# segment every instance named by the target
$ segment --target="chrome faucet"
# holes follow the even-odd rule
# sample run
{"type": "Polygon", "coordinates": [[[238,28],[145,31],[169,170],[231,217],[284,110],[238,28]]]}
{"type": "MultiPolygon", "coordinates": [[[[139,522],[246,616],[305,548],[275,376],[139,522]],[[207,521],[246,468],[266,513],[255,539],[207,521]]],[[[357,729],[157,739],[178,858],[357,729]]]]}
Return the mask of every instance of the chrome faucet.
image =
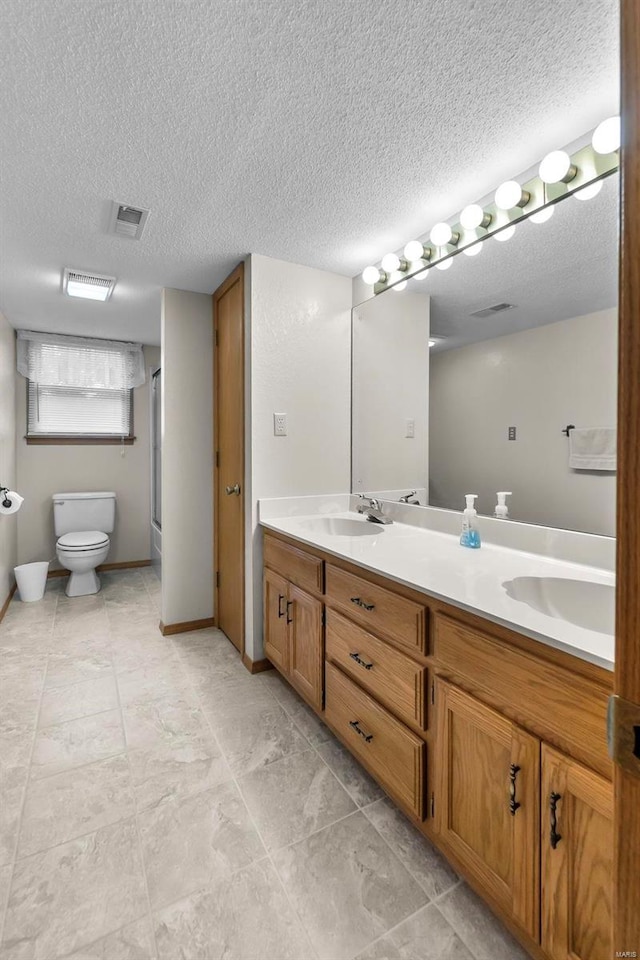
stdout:
{"type": "Polygon", "coordinates": [[[369,497],[363,494],[358,494],[362,502],[357,504],[357,512],[361,514],[366,514],[367,521],[386,525],[394,522],[390,517],[384,515],[380,501],[375,498],[369,497]]]}
{"type": "Polygon", "coordinates": [[[405,495],[400,497],[398,502],[403,503],[416,505],[420,505],[420,502],[417,496],[417,490],[413,490],[405,495]]]}

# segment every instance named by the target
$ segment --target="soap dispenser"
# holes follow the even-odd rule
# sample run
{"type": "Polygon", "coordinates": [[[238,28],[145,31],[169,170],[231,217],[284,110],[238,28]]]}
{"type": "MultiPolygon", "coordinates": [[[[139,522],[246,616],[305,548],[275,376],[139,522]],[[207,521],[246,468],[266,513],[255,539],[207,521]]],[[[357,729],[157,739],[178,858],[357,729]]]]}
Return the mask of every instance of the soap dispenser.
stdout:
{"type": "Polygon", "coordinates": [[[477,513],[474,507],[474,503],[478,495],[473,494],[465,495],[466,504],[466,508],[463,513],[463,519],[462,530],[460,538],[460,544],[466,547],[476,549],[481,547],[481,539],[477,524],[477,513]]]}
{"type": "Polygon", "coordinates": [[[506,497],[512,495],[511,492],[502,491],[497,493],[498,502],[495,508],[494,516],[499,519],[508,519],[508,507],[506,503],[506,497]]]}

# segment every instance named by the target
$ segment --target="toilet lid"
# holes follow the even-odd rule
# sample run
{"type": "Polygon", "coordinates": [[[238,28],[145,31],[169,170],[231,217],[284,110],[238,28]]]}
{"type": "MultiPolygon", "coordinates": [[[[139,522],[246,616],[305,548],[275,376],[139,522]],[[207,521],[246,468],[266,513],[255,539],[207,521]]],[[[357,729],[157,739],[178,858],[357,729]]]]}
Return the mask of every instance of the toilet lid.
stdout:
{"type": "Polygon", "coordinates": [[[109,537],[104,533],[100,531],[84,531],[68,533],[60,537],[58,541],[58,546],[68,548],[82,548],[97,547],[105,544],[109,542],[109,537]]]}

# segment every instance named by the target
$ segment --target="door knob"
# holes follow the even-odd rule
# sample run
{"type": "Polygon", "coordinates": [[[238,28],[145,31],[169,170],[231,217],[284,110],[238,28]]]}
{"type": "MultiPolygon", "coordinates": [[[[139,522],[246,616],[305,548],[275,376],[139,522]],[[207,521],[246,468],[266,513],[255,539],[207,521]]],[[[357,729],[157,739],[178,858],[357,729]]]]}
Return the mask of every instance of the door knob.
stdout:
{"type": "Polygon", "coordinates": [[[237,483],[232,486],[226,486],[225,489],[226,495],[232,495],[234,494],[238,496],[240,495],[241,491],[240,485],[237,483]]]}

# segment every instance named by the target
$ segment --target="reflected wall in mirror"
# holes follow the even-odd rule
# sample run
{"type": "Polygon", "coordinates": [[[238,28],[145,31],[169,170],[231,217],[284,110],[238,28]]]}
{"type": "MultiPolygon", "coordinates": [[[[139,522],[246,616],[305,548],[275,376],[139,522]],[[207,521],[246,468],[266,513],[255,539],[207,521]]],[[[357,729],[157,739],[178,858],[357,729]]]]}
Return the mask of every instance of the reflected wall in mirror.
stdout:
{"type": "Polygon", "coordinates": [[[522,222],[508,243],[485,239],[479,257],[456,256],[449,271],[430,269],[400,292],[391,289],[353,309],[353,490],[395,499],[417,488],[422,504],[462,511],[465,493],[478,493],[478,513],[493,515],[497,491],[513,491],[508,501],[510,519],[612,536],[615,532],[615,472],[572,469],[569,462],[570,440],[563,431],[570,423],[579,428],[616,428],[617,374],[618,174],[605,178],[597,195],[585,201],[572,196],[555,205],[552,217],[544,223],[522,222]],[[415,420],[415,439],[406,437],[408,420],[415,420]],[[436,344],[428,351],[429,335],[436,344]],[[515,440],[508,439],[515,427],[515,440]]]}

